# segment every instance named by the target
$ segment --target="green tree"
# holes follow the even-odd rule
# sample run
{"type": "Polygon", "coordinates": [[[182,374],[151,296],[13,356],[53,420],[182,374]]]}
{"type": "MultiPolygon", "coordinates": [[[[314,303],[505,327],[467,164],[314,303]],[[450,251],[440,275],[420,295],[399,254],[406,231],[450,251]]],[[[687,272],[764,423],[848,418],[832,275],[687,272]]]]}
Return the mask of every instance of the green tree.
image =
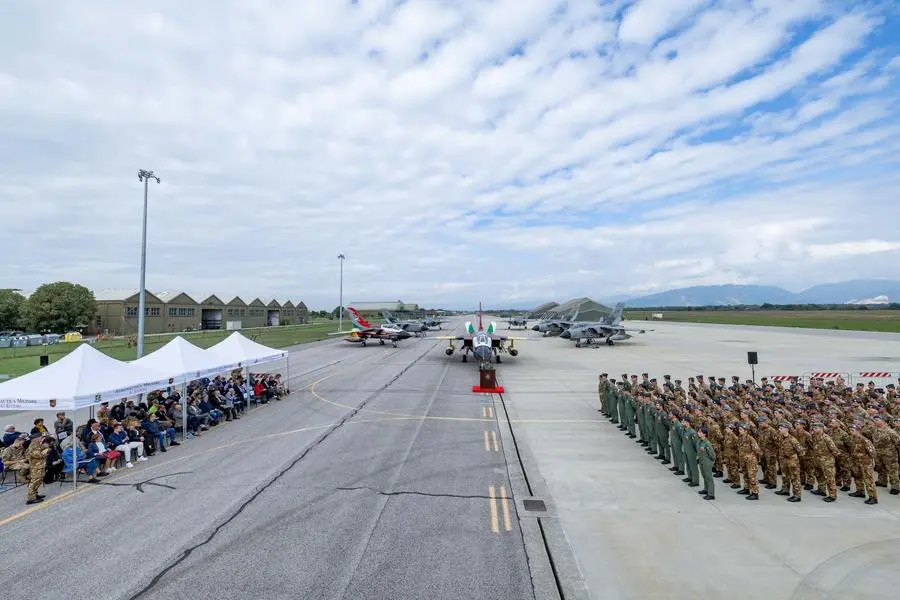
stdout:
{"type": "Polygon", "coordinates": [[[92,292],[84,286],[67,282],[56,282],[42,285],[25,301],[22,316],[26,325],[35,331],[50,331],[61,334],[89,323],[96,313],[96,301],[92,292]]]}
{"type": "Polygon", "coordinates": [[[11,289],[0,289],[0,330],[12,329],[20,325],[23,306],[26,301],[25,297],[16,291],[11,289]]]}

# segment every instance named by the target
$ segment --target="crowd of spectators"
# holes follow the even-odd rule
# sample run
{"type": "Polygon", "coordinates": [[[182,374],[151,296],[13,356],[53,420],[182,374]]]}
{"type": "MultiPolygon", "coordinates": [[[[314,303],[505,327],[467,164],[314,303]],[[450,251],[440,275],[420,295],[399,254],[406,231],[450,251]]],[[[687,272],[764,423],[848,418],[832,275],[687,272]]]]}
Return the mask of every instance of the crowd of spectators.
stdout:
{"type": "Polygon", "coordinates": [[[251,403],[262,404],[283,399],[290,391],[280,374],[252,374],[250,382],[245,381],[239,369],[229,374],[193,381],[185,386],[186,397],[176,388],[155,391],[135,400],[126,398],[111,406],[106,401],[100,404],[94,417],[76,428],[65,412],[57,412],[52,433],[41,418],[36,418],[30,433],[18,432],[14,425],[7,425],[1,439],[0,463],[4,484],[9,473],[15,473],[16,480],[28,484],[27,505],[42,502],[45,496],[38,494],[41,485],[64,479],[74,471],[85,476],[88,483],[97,483],[120,468],[131,469],[138,462],[145,462],[158,452],[165,453],[172,447],[182,445],[178,440],[183,431],[188,438],[203,436],[203,432],[243,417],[251,403]]]}
{"type": "Polygon", "coordinates": [[[879,388],[874,381],[850,385],[839,377],[829,381],[815,377],[806,384],[798,379],[786,382],[763,379],[758,383],[733,376],[729,385],[724,377],[688,377],[687,386],[665,374],[662,385],[645,373],[640,376],[623,374],[620,381],[601,373],[598,388],[602,412],[626,434],[691,487],[700,487],[700,474],[704,481],[698,493],[708,500],[715,499],[714,479],[718,478],[749,500],[759,500],[759,483],[791,502],[800,502],[805,490],[827,502],[837,501],[839,490],[870,505],[878,504],[877,487],[888,487],[891,495],[900,495],[900,397],[893,382],[879,388]]]}

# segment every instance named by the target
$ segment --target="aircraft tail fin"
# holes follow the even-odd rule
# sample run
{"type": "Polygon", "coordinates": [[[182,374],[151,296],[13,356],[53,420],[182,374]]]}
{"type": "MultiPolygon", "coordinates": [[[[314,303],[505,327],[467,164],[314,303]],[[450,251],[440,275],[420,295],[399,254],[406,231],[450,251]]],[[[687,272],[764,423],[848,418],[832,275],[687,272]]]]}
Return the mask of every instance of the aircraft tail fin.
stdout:
{"type": "Polygon", "coordinates": [[[386,322],[391,323],[395,323],[395,319],[391,312],[387,311],[382,311],[382,315],[386,322]]]}
{"type": "Polygon", "coordinates": [[[367,329],[372,328],[371,324],[360,315],[357,310],[352,307],[347,306],[347,310],[350,315],[351,322],[357,327],[363,329],[367,329]]]}
{"type": "Polygon", "coordinates": [[[625,305],[622,301],[615,306],[613,311],[607,318],[607,324],[616,325],[620,323],[623,317],[625,305]]]}
{"type": "Polygon", "coordinates": [[[484,329],[483,324],[483,313],[482,304],[483,303],[479,302],[478,323],[478,330],[481,331],[484,329]]]}

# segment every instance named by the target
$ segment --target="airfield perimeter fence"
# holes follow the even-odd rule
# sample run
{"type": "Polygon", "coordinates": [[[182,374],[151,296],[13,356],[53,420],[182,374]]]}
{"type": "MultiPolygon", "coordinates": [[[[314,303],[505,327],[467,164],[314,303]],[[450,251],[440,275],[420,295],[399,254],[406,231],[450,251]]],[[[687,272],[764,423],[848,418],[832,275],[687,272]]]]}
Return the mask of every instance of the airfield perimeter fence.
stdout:
{"type": "MultiPolygon", "coordinates": [[[[271,326],[233,330],[218,329],[194,331],[170,332],[155,334],[145,334],[145,345],[152,346],[162,345],[179,336],[201,347],[206,347],[230,335],[235,331],[239,331],[248,338],[264,344],[267,337],[288,337],[293,333],[320,326],[324,323],[332,323],[327,320],[303,324],[271,326]]],[[[133,334],[123,336],[111,336],[100,339],[86,337],[78,341],[68,342],[61,340],[57,343],[31,346],[0,348],[0,359],[35,357],[46,355],[50,357],[66,355],[82,343],[89,343],[100,349],[123,350],[132,346],[133,334]]]]}

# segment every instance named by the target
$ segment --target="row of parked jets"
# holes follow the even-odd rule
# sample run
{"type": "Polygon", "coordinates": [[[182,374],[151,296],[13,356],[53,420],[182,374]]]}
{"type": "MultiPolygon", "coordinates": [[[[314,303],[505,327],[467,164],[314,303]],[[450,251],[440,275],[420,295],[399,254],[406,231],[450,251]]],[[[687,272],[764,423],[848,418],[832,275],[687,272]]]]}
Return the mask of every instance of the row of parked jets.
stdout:
{"type": "MultiPolygon", "coordinates": [[[[612,346],[615,342],[632,338],[630,332],[637,331],[645,334],[645,329],[629,329],[622,325],[624,304],[619,303],[609,315],[598,322],[584,322],[562,319],[540,320],[531,330],[542,333],[544,337],[555,336],[574,341],[576,347],[591,346],[602,343],[612,346]]],[[[434,339],[446,340],[450,342],[444,352],[450,357],[457,349],[455,342],[461,346],[462,362],[466,362],[470,354],[481,364],[489,363],[493,358],[497,363],[501,363],[501,354],[506,353],[514,357],[519,353],[514,342],[531,340],[535,338],[507,336],[497,333],[497,324],[492,321],[485,327],[480,303],[477,327],[471,321],[465,324],[466,334],[459,336],[440,336],[434,339]]],[[[389,312],[382,313],[385,322],[376,326],[364,319],[354,307],[346,307],[353,327],[349,332],[341,331],[329,335],[346,335],[345,340],[365,346],[369,341],[376,340],[382,345],[389,343],[396,347],[398,341],[412,337],[424,336],[429,329],[440,328],[444,321],[432,316],[422,320],[398,320],[389,312]]],[[[527,317],[513,317],[506,321],[508,330],[517,327],[527,328],[527,317]]]]}

